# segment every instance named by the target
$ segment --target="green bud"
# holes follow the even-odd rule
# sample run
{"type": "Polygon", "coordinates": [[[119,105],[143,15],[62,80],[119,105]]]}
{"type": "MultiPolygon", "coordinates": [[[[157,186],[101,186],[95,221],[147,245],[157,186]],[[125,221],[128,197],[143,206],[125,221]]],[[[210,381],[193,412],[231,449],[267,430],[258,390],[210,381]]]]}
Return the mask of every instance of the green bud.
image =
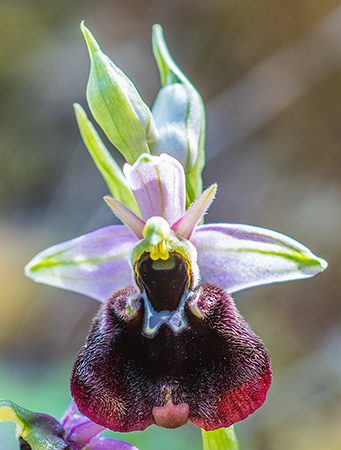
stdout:
{"type": "Polygon", "coordinates": [[[151,147],[151,153],[158,155],[162,153],[167,153],[179,160],[185,168],[186,176],[187,194],[189,203],[193,202],[202,192],[202,180],[201,175],[204,164],[205,114],[203,102],[199,93],[176,65],[169,52],[163,37],[161,25],[154,25],[152,37],[153,51],[159,69],[162,87],[157,96],[152,109],[154,118],[158,131],[158,139],[151,147]]]}
{"type": "Polygon", "coordinates": [[[87,98],[90,109],[94,117],[109,139],[123,155],[129,164],[133,164],[141,153],[149,153],[149,143],[155,140],[157,132],[151,111],[143,101],[132,82],[101,50],[97,42],[91,33],[82,22],[81,29],[87,45],[91,62],[89,78],[87,86],[87,98]]]}

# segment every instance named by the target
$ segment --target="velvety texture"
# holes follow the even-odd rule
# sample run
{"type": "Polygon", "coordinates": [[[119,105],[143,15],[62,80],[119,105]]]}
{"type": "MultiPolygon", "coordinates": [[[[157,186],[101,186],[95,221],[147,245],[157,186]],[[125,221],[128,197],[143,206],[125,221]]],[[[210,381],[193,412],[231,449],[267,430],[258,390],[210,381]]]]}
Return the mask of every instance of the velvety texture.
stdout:
{"type": "Polygon", "coordinates": [[[240,315],[231,297],[221,288],[212,284],[202,284],[189,294],[184,306],[188,327],[177,335],[167,325],[163,324],[153,338],[142,335],[144,312],[143,298],[139,297],[135,316],[128,318],[122,312],[133,296],[140,296],[132,287],[117,291],[102,306],[94,320],[89,335],[76,360],[71,379],[71,391],[80,411],[93,421],[115,431],[142,430],[154,423],[153,408],[165,406],[170,400],[174,405],[185,404],[189,405],[189,420],[206,430],[226,427],[245,418],[262,405],[271,382],[271,370],[268,356],[263,344],[240,315]]]}

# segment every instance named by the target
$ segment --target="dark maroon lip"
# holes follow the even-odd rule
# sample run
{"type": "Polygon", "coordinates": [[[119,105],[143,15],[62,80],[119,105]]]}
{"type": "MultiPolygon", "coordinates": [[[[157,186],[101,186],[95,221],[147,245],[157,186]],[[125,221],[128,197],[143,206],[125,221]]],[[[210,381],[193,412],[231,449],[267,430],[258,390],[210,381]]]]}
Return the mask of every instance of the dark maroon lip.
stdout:
{"type": "Polygon", "coordinates": [[[245,418],[262,405],[271,382],[271,372],[269,359],[263,343],[255,334],[239,313],[231,297],[220,287],[210,284],[202,284],[192,291],[184,303],[184,314],[189,326],[182,332],[177,334],[166,324],[162,325],[154,336],[148,337],[143,334],[145,307],[141,306],[133,320],[127,322],[117,311],[117,303],[123,306],[134,295],[140,294],[131,287],[116,291],[102,307],[93,322],[87,341],[80,351],[73,369],[71,380],[71,391],[79,410],[95,422],[115,431],[142,430],[154,423],[164,426],[182,425],[187,419],[185,407],[161,409],[171,402],[175,407],[184,404],[188,405],[188,420],[206,430],[226,427],[245,418]],[[200,312],[200,317],[192,313],[193,308],[200,312]]]}

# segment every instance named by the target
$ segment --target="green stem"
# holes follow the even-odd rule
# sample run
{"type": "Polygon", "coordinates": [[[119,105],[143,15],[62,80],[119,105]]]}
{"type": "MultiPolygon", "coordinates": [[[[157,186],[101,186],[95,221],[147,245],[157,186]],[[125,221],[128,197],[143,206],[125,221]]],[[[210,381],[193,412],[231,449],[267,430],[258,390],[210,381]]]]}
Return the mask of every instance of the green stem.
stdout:
{"type": "Polygon", "coordinates": [[[202,430],[203,450],[239,450],[239,445],[234,431],[234,427],[232,426],[228,428],[222,428],[212,431],[208,431],[202,430]]]}

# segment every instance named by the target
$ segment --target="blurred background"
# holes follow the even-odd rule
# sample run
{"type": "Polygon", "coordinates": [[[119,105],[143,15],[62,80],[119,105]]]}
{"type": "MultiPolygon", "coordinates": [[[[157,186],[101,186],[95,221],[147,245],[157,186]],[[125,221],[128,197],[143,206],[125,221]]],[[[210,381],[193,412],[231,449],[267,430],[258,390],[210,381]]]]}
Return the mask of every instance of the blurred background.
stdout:
{"type": "MultiPolygon", "coordinates": [[[[151,106],[160,87],[158,72],[152,55],[150,39],[152,23],[161,23],[172,56],[203,96],[207,114],[207,163],[204,173],[205,186],[218,181],[218,195],[207,217],[208,221],[246,223],[277,230],[298,240],[329,261],[329,270],[312,279],[262,287],[234,294],[237,305],[254,330],[265,342],[272,360],[274,379],[267,401],[257,412],[235,427],[243,450],[336,450],[341,448],[341,329],[340,325],[341,181],[341,2],[336,0],[171,0],[73,0],[0,0],[0,284],[0,397],[6,397],[29,409],[61,416],[69,401],[68,382],[74,359],[85,338],[92,318],[99,306],[96,301],[83,296],[37,284],[24,277],[23,266],[39,251],[55,243],[116,222],[101,197],[109,192],[80,139],[71,104],[78,101],[87,109],[85,93],[89,64],[86,48],[79,29],[80,20],[84,19],[103,49],[134,82],[146,103],[151,106]]],[[[164,430],[153,426],[146,431],[120,436],[144,450],[201,449],[200,431],[192,425],[176,430],[164,430]]],[[[11,424],[1,424],[0,429],[1,449],[10,450],[18,449],[11,424]]],[[[118,163],[123,160],[116,150],[110,147],[118,163]]]]}

